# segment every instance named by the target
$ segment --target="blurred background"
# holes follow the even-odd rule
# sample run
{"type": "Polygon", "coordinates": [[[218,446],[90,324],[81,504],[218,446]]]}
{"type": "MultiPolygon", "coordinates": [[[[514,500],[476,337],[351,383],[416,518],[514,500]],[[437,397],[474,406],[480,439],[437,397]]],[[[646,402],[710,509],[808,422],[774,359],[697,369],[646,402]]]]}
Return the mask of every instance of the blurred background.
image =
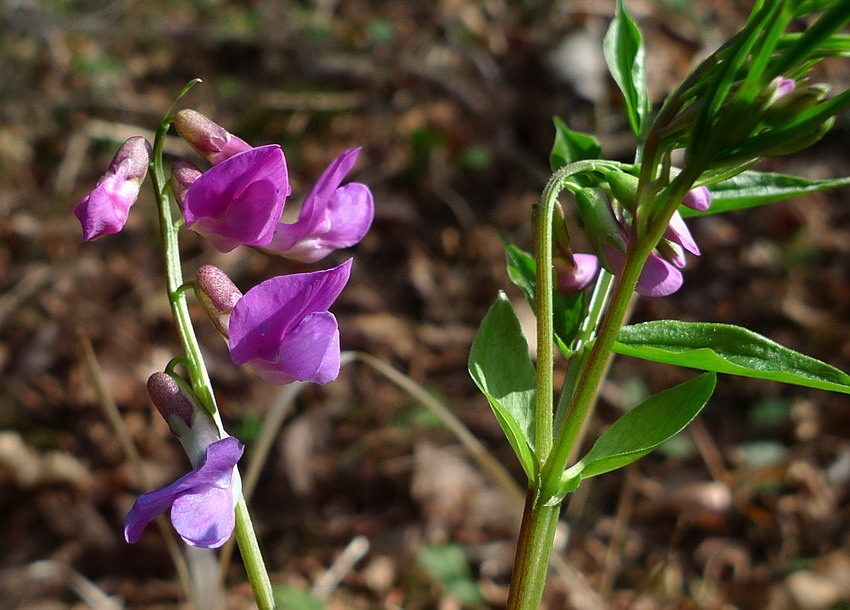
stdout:
{"type": "MultiPolygon", "coordinates": [[[[11,608],[60,608],[113,603],[139,608],[175,608],[186,604],[159,531],[153,525],[133,547],[122,540],[122,519],[142,488],[103,412],[80,352],[80,335],[91,340],[109,393],[120,408],[152,484],[161,486],[187,471],[189,462],[145,396],[144,381],[175,354],[177,343],[166,300],[153,199],[146,185],[123,233],[84,244],[71,208],[95,185],[121,141],[133,134],[150,135],[181,86],[196,76],[205,80],[182,101],[254,145],[278,142],[286,150],[295,207],[327,164],[348,147],[364,146],[352,179],[371,185],[377,202],[374,226],[362,244],[308,267],[241,248],[222,256],[191,232],[183,236],[186,277],[207,262],[225,269],[243,290],[272,275],[324,268],[355,255],[353,279],[333,309],[339,320],[343,348],[371,353],[421,384],[455,413],[522,484],[522,473],[483,398],[477,394],[465,367],[476,327],[499,290],[505,289],[529,325],[532,315],[506,277],[500,234],[531,250],[529,213],[546,181],[555,114],[575,129],[598,133],[607,157],[630,161],[634,144],[600,49],[615,3],[602,0],[442,0],[435,2],[342,0],[142,1],[0,0],[0,606],[11,608]]],[[[585,482],[566,507],[545,602],[547,608],[850,608],[850,406],[845,396],[724,376],[707,409],[688,431],[630,469],[585,482]]],[[[290,608],[500,608],[506,599],[518,520],[507,494],[484,475],[434,414],[371,368],[352,362],[333,384],[303,390],[290,408],[261,476],[251,506],[272,579],[290,608]]],[[[691,221],[704,256],[690,261],[683,290],[668,298],[639,300],[633,319],[671,318],[737,323],[847,370],[850,366],[850,210],[845,189],[749,211],[691,221]]],[[[690,67],[742,24],[752,3],[745,0],[628,0],[647,40],[649,85],[657,104],[690,67]]],[[[282,392],[232,364],[222,341],[198,314],[199,333],[228,430],[252,447],[264,417],[282,392]]],[[[592,428],[597,431],[645,396],[688,378],[691,372],[622,358],[615,362],[592,428]]],[[[847,115],[816,148],[760,167],[817,178],[849,175],[847,115]]],[[[226,607],[247,609],[253,604],[238,557],[229,570],[226,607]]],[[[850,70],[838,62],[825,64],[816,76],[840,89],[850,86],[850,70]]],[[[168,153],[190,153],[175,140],[168,153]]]]}

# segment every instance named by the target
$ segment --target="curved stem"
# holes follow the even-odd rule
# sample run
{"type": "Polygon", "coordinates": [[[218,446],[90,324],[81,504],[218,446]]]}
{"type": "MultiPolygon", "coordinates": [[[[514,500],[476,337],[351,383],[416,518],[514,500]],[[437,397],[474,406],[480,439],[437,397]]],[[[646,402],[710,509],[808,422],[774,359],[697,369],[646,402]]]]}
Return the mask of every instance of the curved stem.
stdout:
{"type": "MultiPolygon", "coordinates": [[[[157,202],[169,301],[181,344],[188,360],[188,372],[192,388],[205,407],[210,411],[222,438],[226,435],[217,407],[213,390],[196,335],[191,321],[183,278],[178,238],[178,225],[174,220],[163,167],[163,147],[166,134],[172,122],[169,111],[157,130],[150,167],[150,171],[157,202]]],[[[263,609],[275,607],[271,587],[244,498],[240,497],[236,510],[235,532],[252,589],[259,607],[263,609]]]]}

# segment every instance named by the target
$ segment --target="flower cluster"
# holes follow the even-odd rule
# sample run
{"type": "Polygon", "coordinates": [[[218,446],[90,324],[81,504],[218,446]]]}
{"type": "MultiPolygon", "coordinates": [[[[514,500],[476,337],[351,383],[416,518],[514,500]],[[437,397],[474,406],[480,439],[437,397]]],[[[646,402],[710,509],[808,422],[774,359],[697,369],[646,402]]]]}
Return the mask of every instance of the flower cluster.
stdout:
{"type": "MultiPolygon", "coordinates": [[[[600,196],[590,197],[583,191],[576,194],[596,254],[572,253],[554,259],[558,289],[565,294],[572,294],[584,289],[594,280],[601,266],[612,273],[619,274],[624,264],[626,250],[630,236],[630,230],[627,223],[617,218],[606,198],[600,196]]],[[[653,253],[648,257],[635,289],[637,293],[646,296],[666,296],[677,291],[683,284],[682,268],[686,265],[685,251],[700,256],[700,250],[678,211],[673,214],[661,242],[653,253]]],[[[706,187],[702,186],[690,190],[682,200],[682,205],[701,211],[707,210],[711,203],[711,193],[706,187]]]]}
{"type": "MultiPolygon", "coordinates": [[[[203,236],[217,251],[228,252],[241,245],[252,246],[301,262],[315,263],[336,249],[350,247],[361,240],[372,223],[374,205],[370,189],[361,183],[341,184],[357,160],[360,148],[347,150],[329,165],[302,203],[298,220],[288,225],[280,220],[290,189],[285,154],[278,144],[253,147],[196,111],[182,110],[172,119],[176,130],[211,166],[205,172],[188,160],[179,160],[172,165],[170,188],[187,228],[203,236]]],[[[339,333],[336,318],[328,310],[348,281],[352,263],[351,259],[331,269],[272,277],[243,294],[221,270],[208,265],[199,269],[194,288],[202,307],[227,341],[233,362],[248,365],[267,382],[280,385],[302,380],[325,384],[337,378],[340,366],[339,333]]],[[[234,509],[242,491],[236,464],[245,449],[237,439],[227,436],[194,394],[188,382],[172,372],[153,374],[148,383],[149,395],[190,458],[194,470],[167,486],[140,496],[125,519],[125,539],[135,543],[150,520],[169,509],[174,528],[189,545],[212,548],[222,545],[234,530],[234,509]]],[[[122,230],[151,163],[152,147],[143,137],[126,140],[95,189],[74,208],[86,241],[122,230]]]]}

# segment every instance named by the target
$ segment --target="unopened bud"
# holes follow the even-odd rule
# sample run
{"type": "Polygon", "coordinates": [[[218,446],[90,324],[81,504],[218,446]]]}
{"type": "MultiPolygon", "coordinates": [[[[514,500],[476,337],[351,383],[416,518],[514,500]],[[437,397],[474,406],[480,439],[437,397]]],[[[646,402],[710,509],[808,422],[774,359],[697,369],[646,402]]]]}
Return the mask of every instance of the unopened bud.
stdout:
{"type": "Polygon", "coordinates": [[[153,373],[147,383],[148,393],[154,405],[167,423],[171,432],[177,436],[193,464],[197,467],[203,461],[205,449],[210,443],[219,440],[219,433],[209,413],[200,402],[187,382],[177,375],[163,372],[153,373]]]}
{"type": "Polygon", "coordinates": [[[151,146],[145,138],[141,136],[134,136],[125,141],[116,153],[110,165],[108,173],[117,174],[120,167],[126,169],[126,179],[135,181],[141,185],[146,175],[150,161],[151,152],[152,152],[151,146]]]}
{"type": "Polygon", "coordinates": [[[775,102],[793,91],[796,86],[796,80],[787,78],[781,76],[777,76],[768,84],[768,89],[772,91],[772,101],[775,102]]]}
{"type": "Polygon", "coordinates": [[[614,170],[605,173],[605,178],[611,190],[612,195],[617,199],[624,208],[633,211],[635,208],[639,180],[636,176],[623,172],[614,170]]]}
{"type": "Polygon", "coordinates": [[[219,163],[234,155],[252,148],[251,146],[202,114],[190,109],[184,109],[177,113],[174,124],[176,131],[200,154],[214,165],[219,163]]]}
{"type": "Polygon", "coordinates": [[[614,214],[610,204],[604,192],[598,188],[582,188],[575,192],[577,207],[584,223],[585,232],[602,264],[606,263],[606,256],[605,245],[624,253],[626,249],[626,241],[623,229],[614,214]]]}
{"type": "Polygon", "coordinates": [[[189,188],[202,174],[201,170],[191,162],[186,160],[181,159],[174,162],[172,166],[172,191],[175,197],[178,207],[182,211],[184,207],[185,194],[189,188]]]}
{"type": "Polygon", "coordinates": [[[767,110],[765,117],[767,123],[778,126],[794,118],[801,113],[813,107],[824,100],[829,93],[829,87],[824,84],[816,84],[793,89],[782,95],[774,97],[774,101],[767,110]]]}
{"type": "Polygon", "coordinates": [[[179,435],[179,431],[174,428],[179,428],[178,422],[182,422],[186,427],[191,427],[193,415],[198,408],[202,408],[191,390],[183,380],[178,381],[178,377],[162,372],[156,372],[149,377],[147,384],[148,393],[154,405],[168,424],[174,434],[179,435]]]}
{"type": "Polygon", "coordinates": [[[195,291],[200,304],[220,333],[226,337],[228,336],[228,328],[229,316],[236,304],[243,295],[228,276],[220,269],[211,265],[204,265],[198,270],[195,283],[195,291]]]}

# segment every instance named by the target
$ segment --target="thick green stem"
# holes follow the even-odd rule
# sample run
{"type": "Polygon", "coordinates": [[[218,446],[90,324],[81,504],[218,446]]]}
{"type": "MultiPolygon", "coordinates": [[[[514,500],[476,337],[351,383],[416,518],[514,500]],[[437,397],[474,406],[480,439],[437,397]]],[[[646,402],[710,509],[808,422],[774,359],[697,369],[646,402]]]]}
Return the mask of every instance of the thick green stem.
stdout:
{"type": "MultiPolygon", "coordinates": [[[[213,390],[189,313],[186,291],[182,289],[184,283],[178,241],[178,226],[174,220],[164,172],[162,155],[165,136],[171,124],[171,120],[167,115],[157,131],[150,168],[151,176],[158,206],[169,301],[181,344],[189,361],[187,368],[193,390],[212,415],[222,437],[226,435],[216,404],[213,390]]],[[[236,510],[236,523],[235,530],[241,553],[258,606],[262,609],[273,608],[274,603],[269,580],[244,500],[240,497],[236,510]]]]}
{"type": "Polygon", "coordinates": [[[541,497],[545,503],[557,496],[561,476],[598,393],[614,343],[628,313],[633,292],[647,258],[662,236],[676,207],[695,179],[694,172],[683,172],[663,195],[664,200],[661,210],[651,221],[644,234],[635,234],[629,244],[623,268],[617,276],[615,287],[597,337],[580,373],[562,423],[557,431],[552,451],[540,474],[541,497]]]}
{"type": "Polygon", "coordinates": [[[521,528],[518,539],[510,592],[506,610],[539,610],[547,575],[550,555],[561,506],[559,502],[556,506],[546,506],[536,501],[537,495],[533,490],[529,490],[526,501],[521,528]]]}

